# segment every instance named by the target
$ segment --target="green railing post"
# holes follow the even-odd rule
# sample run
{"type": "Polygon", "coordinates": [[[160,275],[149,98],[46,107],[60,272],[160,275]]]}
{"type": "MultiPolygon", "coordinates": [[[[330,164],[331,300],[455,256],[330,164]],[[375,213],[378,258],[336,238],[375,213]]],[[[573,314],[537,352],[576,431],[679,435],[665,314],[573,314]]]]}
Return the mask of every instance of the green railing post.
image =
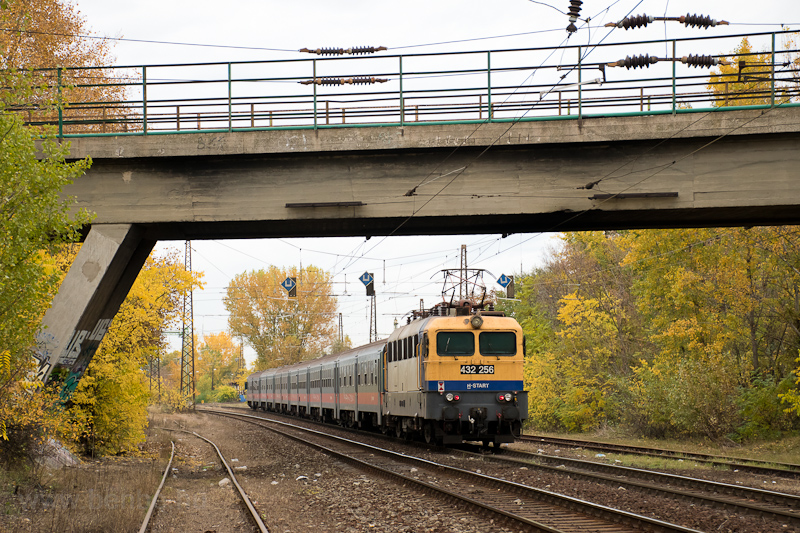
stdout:
{"type": "Polygon", "coordinates": [[[230,133],[232,130],[232,66],[230,62],[228,64],[228,107],[229,123],[229,127],[228,129],[230,133]]]}
{"type": "Polygon", "coordinates": [[[775,52],[776,48],[775,46],[776,36],[774,32],[772,34],[771,57],[771,107],[775,107],[775,52]]]}
{"type": "Polygon", "coordinates": [[[313,92],[313,101],[314,129],[317,130],[317,85],[316,80],[317,82],[316,75],[316,59],[313,59],[313,74],[312,78],[313,92]]]}
{"type": "Polygon", "coordinates": [[[582,68],[581,70],[582,62],[582,49],[579,45],[577,49],[578,53],[578,119],[581,120],[582,118],[582,68]]]}
{"type": "Polygon", "coordinates": [[[143,98],[142,102],[143,112],[143,134],[147,136],[147,66],[143,66],[143,74],[142,78],[143,90],[143,98]]]}
{"type": "Polygon", "coordinates": [[[59,139],[63,139],[63,112],[62,89],[62,67],[58,67],[57,72],[57,96],[58,118],[58,133],[59,139]]]}
{"type": "MultiPolygon", "coordinates": [[[[673,115],[677,113],[677,102],[676,79],[676,71],[677,65],[675,61],[673,61],[672,64],[672,113],[673,115]]],[[[676,40],[672,40],[673,48],[673,52],[672,56],[674,60],[676,56],[676,40]]]]}
{"type": "Polygon", "coordinates": [[[488,120],[490,123],[493,119],[492,100],[491,68],[491,52],[487,50],[487,114],[488,120]]]}
{"type": "Polygon", "coordinates": [[[400,114],[400,123],[401,127],[404,126],[404,106],[403,83],[403,57],[399,55],[399,92],[400,114]]]}

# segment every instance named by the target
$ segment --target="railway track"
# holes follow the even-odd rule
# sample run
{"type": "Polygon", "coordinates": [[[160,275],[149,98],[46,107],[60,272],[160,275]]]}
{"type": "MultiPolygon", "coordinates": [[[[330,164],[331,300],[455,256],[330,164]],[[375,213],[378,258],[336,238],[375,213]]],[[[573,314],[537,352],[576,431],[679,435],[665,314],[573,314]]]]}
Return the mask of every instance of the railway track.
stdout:
{"type": "MultiPolygon", "coordinates": [[[[197,433],[175,428],[167,428],[161,427],[160,430],[186,433],[194,436],[210,445],[215,451],[220,461],[226,470],[241,500],[246,508],[256,530],[260,533],[270,533],[248,496],[238,482],[231,468],[218,447],[215,443],[197,433]]],[[[172,453],[159,486],[152,500],[142,524],[138,533],[146,533],[167,477],[170,471],[175,452],[175,446],[173,441],[172,446],[172,453]]]]}
{"type": "Polygon", "coordinates": [[[629,490],[637,490],[715,507],[774,519],[800,528],[800,496],[739,485],[735,485],[648,470],[536,453],[508,450],[502,455],[483,456],[484,460],[517,464],[596,482],[603,483],[616,487],[623,486],[629,490]]]}
{"type": "Polygon", "coordinates": [[[366,468],[378,474],[448,501],[491,515],[515,528],[546,532],[611,531],[617,532],[650,531],[688,532],[693,530],[665,522],[565,496],[502,479],[385,449],[288,423],[251,415],[202,408],[202,412],[243,420],[298,441],[360,468],[366,468]]]}
{"type": "Polygon", "coordinates": [[[749,459],[655,448],[651,448],[628,445],[623,445],[563,438],[528,435],[523,435],[517,439],[521,442],[536,444],[548,444],[586,449],[590,450],[679,459],[690,459],[697,462],[753,473],[792,479],[800,479],[800,465],[785,463],[768,462],[749,459]]]}

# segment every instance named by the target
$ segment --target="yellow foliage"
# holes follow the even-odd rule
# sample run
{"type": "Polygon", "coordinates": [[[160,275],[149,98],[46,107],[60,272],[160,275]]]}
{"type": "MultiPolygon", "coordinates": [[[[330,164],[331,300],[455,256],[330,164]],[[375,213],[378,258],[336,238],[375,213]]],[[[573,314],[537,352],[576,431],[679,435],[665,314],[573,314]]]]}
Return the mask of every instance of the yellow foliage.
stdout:
{"type": "MultiPolygon", "coordinates": [[[[84,19],[69,0],[5,0],[5,9],[0,9],[0,65],[5,75],[25,79],[32,90],[20,95],[14,107],[29,123],[53,122],[57,120],[55,105],[62,105],[64,120],[89,122],[102,118],[124,119],[127,112],[120,106],[77,105],[83,102],[121,102],[125,100],[125,81],[133,81],[128,76],[113,69],[100,69],[96,67],[113,64],[113,58],[110,51],[112,40],[82,37],[91,33],[84,19]],[[59,76],[56,67],[63,68],[59,76]]],[[[122,126],[87,124],[66,126],[65,133],[117,131],[125,128],[124,121],[122,126]]]]}
{"type": "Polygon", "coordinates": [[[148,381],[142,369],[165,352],[166,342],[161,333],[182,313],[182,292],[199,283],[200,273],[185,272],[183,262],[173,253],[163,257],[150,256],[109,329],[91,363],[71,398],[73,415],[87,424],[91,430],[84,436],[84,443],[93,453],[110,454],[131,451],[143,440],[147,421],[146,409],[151,399],[148,381]]]}
{"type": "Polygon", "coordinates": [[[266,269],[236,275],[229,285],[223,302],[230,313],[229,326],[232,335],[245,337],[257,353],[256,369],[263,369],[297,362],[321,356],[332,345],[335,335],[334,317],[336,308],[336,301],[333,295],[331,275],[316,267],[310,266],[300,271],[295,267],[283,269],[272,266],[266,269]],[[297,298],[290,300],[280,283],[287,277],[297,277],[297,298]]]}
{"type": "MultiPolygon", "coordinates": [[[[788,63],[787,67],[796,69],[800,64],[800,58],[790,55],[785,52],[777,51],[774,70],[772,52],[754,52],[750,41],[745,36],[730,57],[724,58],[731,64],[727,65],[719,65],[719,70],[713,71],[709,79],[708,87],[715,99],[714,107],[756,105],[771,105],[773,94],[773,78],[780,78],[780,72],[784,69],[782,63],[788,63]]],[[[796,97],[797,80],[795,79],[787,83],[775,82],[775,104],[787,103],[796,97]]],[[[793,43],[789,41],[783,45],[787,50],[793,48],[793,43]]]]}

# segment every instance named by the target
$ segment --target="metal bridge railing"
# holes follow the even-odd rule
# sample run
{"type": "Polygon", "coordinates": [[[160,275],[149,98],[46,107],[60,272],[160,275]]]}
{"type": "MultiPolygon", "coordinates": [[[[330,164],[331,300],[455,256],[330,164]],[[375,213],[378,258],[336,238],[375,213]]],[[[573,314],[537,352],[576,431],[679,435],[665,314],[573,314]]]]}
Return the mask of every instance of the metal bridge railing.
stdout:
{"type": "Polygon", "coordinates": [[[29,124],[55,126],[61,136],[114,135],[142,135],[220,131],[362,127],[381,125],[399,126],[429,123],[466,123],[544,120],[688,112],[726,107],[792,105],[800,101],[800,62],[797,51],[777,42],[798,33],[783,31],[661,41],[646,41],[563,47],[553,54],[554,48],[538,48],[468,52],[246,62],[48,69],[34,71],[40,82],[62,106],[47,106],[35,103],[15,107],[29,124]],[[680,62],[680,58],[696,54],[728,58],[731,65],[714,67],[715,78],[708,69],[698,70],[680,62]],[[609,66],[623,58],[644,53],[664,59],[648,68],[632,69],[609,66]],[[746,37],[757,51],[734,56],[730,53],[746,37]]]}

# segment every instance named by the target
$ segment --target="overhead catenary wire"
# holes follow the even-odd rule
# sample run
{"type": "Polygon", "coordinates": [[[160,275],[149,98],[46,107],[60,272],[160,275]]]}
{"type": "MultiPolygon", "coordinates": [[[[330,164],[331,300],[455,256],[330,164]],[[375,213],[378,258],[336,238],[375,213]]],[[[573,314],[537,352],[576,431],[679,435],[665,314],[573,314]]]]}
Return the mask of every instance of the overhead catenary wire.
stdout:
{"type": "MultiPolygon", "coordinates": [[[[370,251],[396,232],[409,221],[459,177],[460,177],[469,166],[479,159],[517,124],[525,116],[531,111],[536,104],[535,104],[509,125],[509,127],[483,150],[465,167],[456,173],[454,177],[450,180],[435,194],[418,208],[415,207],[410,216],[405,219],[388,235],[384,237],[368,251],[370,251]]],[[[481,122],[470,134],[463,139],[461,143],[444,158],[428,176],[429,177],[443,164],[461,148],[466,145],[469,139],[484,125],[489,122],[488,117],[485,122],[481,122]]],[[[595,45],[585,53],[584,58],[612,33],[617,28],[611,28],[609,32],[595,45]]],[[[542,65],[569,39],[570,33],[567,37],[558,47],[554,48],[542,63],[542,65]]],[[[628,12],[627,16],[641,5],[644,0],[641,0],[628,12]]],[[[536,70],[534,70],[523,83],[525,83],[535,74],[536,70]]],[[[409,191],[413,194],[420,185],[418,185],[409,191]]],[[[513,92],[507,96],[506,101],[515,93],[513,92]]],[[[573,66],[570,72],[576,68],[573,66]]],[[[567,75],[565,74],[562,79],[567,75]]]]}

